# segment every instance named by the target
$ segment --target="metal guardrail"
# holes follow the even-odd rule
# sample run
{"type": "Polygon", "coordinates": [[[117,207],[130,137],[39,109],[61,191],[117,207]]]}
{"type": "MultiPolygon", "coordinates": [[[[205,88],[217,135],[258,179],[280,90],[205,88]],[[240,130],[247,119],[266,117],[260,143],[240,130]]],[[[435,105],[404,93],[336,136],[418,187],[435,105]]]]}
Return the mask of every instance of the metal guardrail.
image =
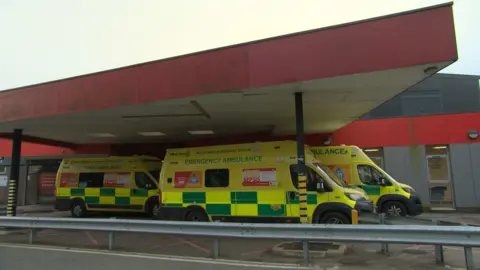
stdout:
{"type": "Polygon", "coordinates": [[[433,219],[423,218],[417,216],[413,217],[409,216],[385,216],[382,222],[382,216],[378,214],[361,213],[363,214],[359,218],[359,224],[374,224],[397,225],[426,225],[455,226],[465,226],[480,227],[479,225],[475,224],[468,224],[464,223],[433,219]]]}
{"type": "Polygon", "coordinates": [[[30,229],[29,242],[33,244],[36,230],[43,229],[81,230],[109,232],[109,249],[113,249],[114,244],[115,232],[149,233],[194,236],[206,236],[215,238],[214,251],[213,249],[214,258],[218,258],[219,250],[219,238],[276,239],[302,241],[304,245],[304,258],[307,263],[309,258],[308,241],[317,241],[377,243],[382,243],[382,251],[388,252],[388,244],[411,244],[434,245],[441,250],[441,254],[437,252],[437,260],[443,262],[443,246],[459,246],[464,247],[468,269],[473,269],[473,262],[472,247],[480,247],[480,227],[456,226],[388,225],[338,225],[316,224],[262,224],[228,223],[181,222],[142,220],[101,219],[44,218],[34,217],[0,217],[0,227],[30,229]]]}

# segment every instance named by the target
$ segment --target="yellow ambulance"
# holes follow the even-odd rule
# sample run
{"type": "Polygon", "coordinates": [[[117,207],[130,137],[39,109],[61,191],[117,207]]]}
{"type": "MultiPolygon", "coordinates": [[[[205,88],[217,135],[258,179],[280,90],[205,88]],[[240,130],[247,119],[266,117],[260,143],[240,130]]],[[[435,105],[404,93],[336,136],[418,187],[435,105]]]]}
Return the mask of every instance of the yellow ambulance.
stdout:
{"type": "Polygon", "coordinates": [[[57,173],[56,184],[56,193],[55,208],[60,211],[66,211],[70,210],[73,217],[83,217],[89,212],[95,211],[100,212],[143,212],[153,216],[159,207],[158,194],[158,181],[162,163],[160,159],[154,157],[140,156],[131,156],[127,157],[106,157],[84,158],[65,158],[62,162],[57,173]]]}
{"type": "Polygon", "coordinates": [[[398,182],[375,163],[357,146],[331,146],[327,147],[312,147],[311,150],[320,161],[325,164],[340,178],[345,181],[348,185],[363,189],[366,193],[373,201],[378,212],[385,213],[389,215],[400,216],[410,215],[413,216],[421,214],[423,210],[420,198],[411,186],[398,182]]]}
{"type": "MultiPolygon", "coordinates": [[[[167,220],[210,221],[215,220],[241,222],[299,222],[300,210],[299,206],[296,144],[293,140],[292,141],[270,142],[167,150],[160,177],[161,193],[161,205],[158,218],[167,220]]],[[[316,160],[312,152],[306,147],[305,154],[307,185],[308,222],[347,224],[352,222],[352,210],[355,209],[359,212],[373,212],[373,202],[367,199],[363,192],[349,188],[332,173],[327,167],[316,160]]]]}

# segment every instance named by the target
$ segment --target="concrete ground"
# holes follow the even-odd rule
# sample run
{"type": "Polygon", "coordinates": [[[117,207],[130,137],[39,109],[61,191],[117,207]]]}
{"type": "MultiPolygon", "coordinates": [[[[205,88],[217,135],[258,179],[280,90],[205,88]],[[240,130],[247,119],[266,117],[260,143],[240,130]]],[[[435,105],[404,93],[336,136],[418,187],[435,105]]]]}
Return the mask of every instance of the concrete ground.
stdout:
{"type": "MultiPolygon", "coordinates": [[[[388,255],[378,253],[380,244],[348,244],[346,253],[342,255],[328,255],[323,258],[312,258],[311,263],[319,269],[427,269],[465,269],[464,254],[463,248],[453,247],[445,247],[445,265],[435,265],[434,248],[430,246],[402,245],[390,245],[390,251],[388,255]]],[[[115,238],[115,251],[174,256],[184,256],[202,258],[212,258],[213,239],[201,237],[188,237],[125,233],[117,233],[115,238]]],[[[220,255],[222,259],[272,263],[302,264],[303,259],[273,252],[272,248],[283,241],[269,240],[221,239],[220,244],[220,255]]],[[[36,235],[35,243],[41,245],[102,250],[108,249],[108,234],[96,232],[82,232],[51,230],[43,230],[36,235]]],[[[449,212],[441,213],[433,212],[423,214],[418,218],[427,219],[434,219],[476,225],[480,225],[480,214],[449,212]]],[[[19,216],[69,217],[71,213],[54,211],[46,206],[34,206],[19,212],[19,216]]],[[[0,236],[0,243],[26,243],[28,239],[27,230],[14,233],[10,233],[0,236]]],[[[474,249],[474,257],[476,261],[476,265],[480,270],[480,249],[474,249]]],[[[141,216],[122,216],[121,218],[146,218],[141,216]]],[[[95,215],[91,218],[106,217],[101,215],[95,215]]]]}
{"type": "MultiPolygon", "coordinates": [[[[465,269],[464,252],[462,248],[450,247],[445,247],[445,265],[435,265],[434,248],[430,246],[402,245],[390,245],[390,253],[386,255],[378,252],[380,248],[380,244],[348,244],[345,254],[328,255],[322,258],[313,258],[310,263],[318,268],[315,269],[443,269],[465,269]]],[[[188,237],[169,235],[160,235],[133,233],[115,233],[114,252],[122,252],[169,256],[181,256],[205,259],[212,258],[213,238],[201,237],[188,237]]],[[[220,259],[252,262],[294,264],[303,264],[303,258],[290,256],[282,253],[273,252],[272,248],[282,242],[277,240],[258,240],[221,238],[220,243],[220,259]]],[[[34,240],[34,245],[49,246],[98,250],[108,250],[108,233],[88,231],[63,231],[50,229],[38,232],[34,240]]],[[[26,244],[28,240],[28,231],[16,231],[0,235],[0,245],[26,244]]],[[[480,267],[480,250],[476,249],[474,253],[476,265],[480,267]]]]}
{"type": "Polygon", "coordinates": [[[424,219],[439,220],[443,221],[463,224],[470,225],[480,226],[480,212],[478,213],[466,213],[450,211],[446,211],[448,212],[428,212],[418,216],[420,218],[424,219]]]}
{"type": "Polygon", "coordinates": [[[11,269],[62,270],[66,269],[75,270],[82,270],[87,268],[90,270],[121,270],[140,269],[188,270],[192,269],[201,270],[246,270],[275,269],[295,270],[304,269],[313,269],[310,267],[301,267],[294,265],[266,264],[238,262],[232,261],[222,261],[206,260],[191,258],[185,258],[158,256],[147,254],[138,254],[115,252],[108,252],[91,250],[71,249],[35,246],[9,245],[0,245],[0,269],[11,269]]]}

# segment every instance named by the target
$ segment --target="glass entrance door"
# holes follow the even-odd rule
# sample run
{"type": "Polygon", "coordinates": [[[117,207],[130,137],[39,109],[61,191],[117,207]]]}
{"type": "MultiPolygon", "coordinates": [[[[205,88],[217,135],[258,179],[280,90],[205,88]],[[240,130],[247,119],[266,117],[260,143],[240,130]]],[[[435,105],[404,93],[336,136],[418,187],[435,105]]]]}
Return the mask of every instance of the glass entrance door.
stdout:
{"type": "Polygon", "coordinates": [[[454,202],[449,161],[448,147],[443,145],[438,145],[436,146],[426,146],[427,161],[430,193],[430,204],[432,209],[454,209],[454,202]]]}

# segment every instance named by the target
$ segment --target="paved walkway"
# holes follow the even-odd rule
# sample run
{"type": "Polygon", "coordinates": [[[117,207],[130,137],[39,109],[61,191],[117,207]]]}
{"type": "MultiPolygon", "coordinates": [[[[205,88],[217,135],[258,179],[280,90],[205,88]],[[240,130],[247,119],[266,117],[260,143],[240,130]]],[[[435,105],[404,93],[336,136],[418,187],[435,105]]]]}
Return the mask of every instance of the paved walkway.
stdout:
{"type": "MultiPolygon", "coordinates": [[[[56,211],[53,206],[54,205],[46,205],[38,204],[38,205],[18,206],[17,208],[17,212],[18,214],[29,213],[43,213],[54,212],[56,211]]],[[[3,215],[6,211],[7,205],[1,205],[0,207],[0,211],[3,215]]]]}
{"type": "Polygon", "coordinates": [[[450,212],[428,212],[421,215],[420,214],[419,218],[434,220],[433,219],[463,224],[477,225],[480,226],[480,210],[479,213],[468,213],[456,212],[452,211],[450,212]]]}

